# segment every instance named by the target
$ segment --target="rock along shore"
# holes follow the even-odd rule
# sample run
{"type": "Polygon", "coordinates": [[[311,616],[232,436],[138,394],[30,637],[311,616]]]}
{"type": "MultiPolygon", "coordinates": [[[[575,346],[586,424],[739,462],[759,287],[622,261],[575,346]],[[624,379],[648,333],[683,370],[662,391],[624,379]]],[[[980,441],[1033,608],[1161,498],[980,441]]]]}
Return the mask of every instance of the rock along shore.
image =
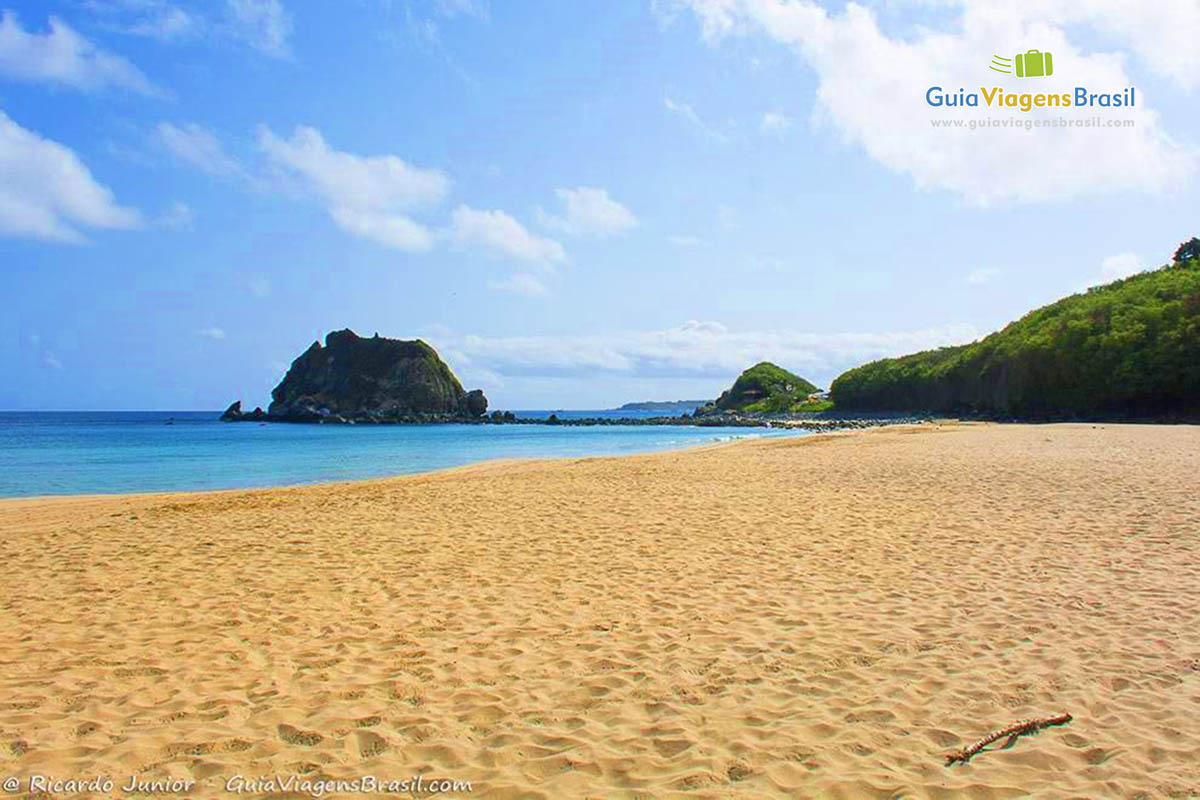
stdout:
{"type": "Polygon", "coordinates": [[[768,414],[729,412],[637,418],[594,417],[576,418],[560,418],[554,413],[545,418],[518,417],[511,412],[495,411],[489,415],[474,416],[443,413],[405,413],[397,414],[363,413],[345,415],[336,413],[272,414],[257,408],[251,412],[244,412],[239,402],[231,405],[219,419],[229,422],[269,422],[303,424],[387,425],[406,424],[498,424],[543,425],[571,427],[608,426],[665,426],[781,428],[803,430],[855,429],[897,424],[918,424],[933,419],[926,415],[898,415],[876,414],[846,415],[812,414],[768,414]]]}

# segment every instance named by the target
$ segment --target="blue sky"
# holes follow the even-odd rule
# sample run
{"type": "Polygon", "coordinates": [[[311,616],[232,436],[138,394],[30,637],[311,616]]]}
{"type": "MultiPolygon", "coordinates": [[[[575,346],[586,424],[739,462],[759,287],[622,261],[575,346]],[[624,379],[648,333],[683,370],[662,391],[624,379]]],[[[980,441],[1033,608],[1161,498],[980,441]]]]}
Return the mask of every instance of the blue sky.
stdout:
{"type": "Polygon", "coordinates": [[[0,249],[8,311],[0,318],[0,409],[217,409],[236,399],[263,405],[291,359],[328,331],[341,328],[433,342],[469,388],[484,387],[494,408],[603,407],[631,400],[713,397],[746,365],[767,358],[825,385],[843,369],[877,357],[971,340],[1052,299],[1165,261],[1178,242],[1196,234],[1200,3],[1046,2],[1031,10],[972,0],[852,4],[773,0],[687,0],[601,3],[363,0],[357,2],[67,0],[0,4],[0,249]],[[932,84],[952,89],[999,85],[1007,91],[1139,90],[1137,107],[1063,111],[930,108],[924,94],[932,84]],[[1130,129],[934,130],[931,119],[1053,119],[1132,120],[1130,129]],[[1035,83],[987,72],[989,57],[1036,48],[1055,52],[1055,75],[1035,83]]]}

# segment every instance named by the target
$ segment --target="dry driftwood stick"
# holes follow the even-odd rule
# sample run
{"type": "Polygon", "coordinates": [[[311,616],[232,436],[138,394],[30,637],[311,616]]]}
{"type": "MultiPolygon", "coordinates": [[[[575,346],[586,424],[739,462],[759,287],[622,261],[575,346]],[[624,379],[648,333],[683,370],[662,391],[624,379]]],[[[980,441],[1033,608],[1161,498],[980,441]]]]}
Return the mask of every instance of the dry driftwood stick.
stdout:
{"type": "Polygon", "coordinates": [[[960,750],[945,755],[947,766],[960,762],[965,763],[991,743],[1004,738],[1014,739],[1022,735],[1036,733],[1042,729],[1067,723],[1072,720],[1072,716],[1065,712],[1056,716],[1045,718],[1023,720],[1012,724],[1004,728],[992,732],[971,745],[960,750]]]}

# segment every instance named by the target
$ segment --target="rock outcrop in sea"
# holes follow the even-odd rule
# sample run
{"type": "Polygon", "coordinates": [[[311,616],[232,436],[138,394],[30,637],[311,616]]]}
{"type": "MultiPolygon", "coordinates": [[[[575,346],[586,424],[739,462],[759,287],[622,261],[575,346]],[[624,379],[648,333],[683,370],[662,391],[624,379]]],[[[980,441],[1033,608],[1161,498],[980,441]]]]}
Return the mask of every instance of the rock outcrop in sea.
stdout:
{"type": "Polygon", "coordinates": [[[378,336],[363,338],[348,329],[329,333],[323,346],[318,340],[293,362],[282,381],[272,392],[272,401],[267,411],[242,412],[240,400],[231,405],[221,417],[224,421],[353,422],[420,422],[482,419],[489,403],[481,390],[465,391],[455,375],[431,346],[420,340],[396,340],[378,336]]]}

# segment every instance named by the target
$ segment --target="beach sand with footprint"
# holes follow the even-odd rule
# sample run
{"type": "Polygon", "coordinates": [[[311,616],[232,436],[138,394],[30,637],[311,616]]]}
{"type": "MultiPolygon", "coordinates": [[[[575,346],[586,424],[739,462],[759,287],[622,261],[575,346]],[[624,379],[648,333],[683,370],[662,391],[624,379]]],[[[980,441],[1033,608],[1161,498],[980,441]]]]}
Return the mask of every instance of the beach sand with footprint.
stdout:
{"type": "Polygon", "coordinates": [[[1200,795],[1200,496],[1200,430],[1195,427],[946,424],[736,444],[631,457],[489,464],[427,475],[329,486],[203,494],[23,499],[0,502],[0,776],[169,776],[195,781],[194,797],[223,796],[230,775],[321,778],[438,776],[472,781],[471,797],[817,797],[1187,797],[1200,795]],[[1014,720],[1064,711],[1073,721],[948,768],[943,756],[1014,720]]]}

